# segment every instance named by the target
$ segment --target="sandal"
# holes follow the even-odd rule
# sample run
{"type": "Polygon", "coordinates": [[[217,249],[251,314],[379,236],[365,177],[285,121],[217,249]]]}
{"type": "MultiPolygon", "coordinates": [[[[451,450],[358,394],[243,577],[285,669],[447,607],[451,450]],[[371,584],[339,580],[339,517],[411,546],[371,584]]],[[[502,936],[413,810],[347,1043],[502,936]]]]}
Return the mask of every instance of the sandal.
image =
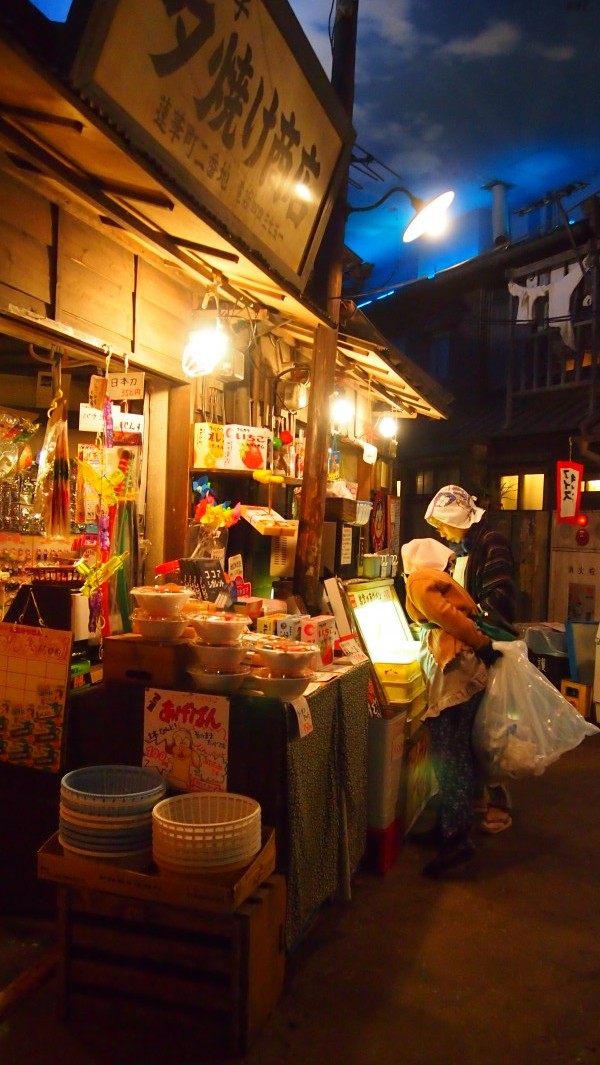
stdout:
{"type": "Polygon", "coordinates": [[[488,806],[484,817],[481,821],[478,826],[480,830],[489,834],[497,834],[509,828],[512,824],[512,818],[508,810],[497,807],[488,806]]]}

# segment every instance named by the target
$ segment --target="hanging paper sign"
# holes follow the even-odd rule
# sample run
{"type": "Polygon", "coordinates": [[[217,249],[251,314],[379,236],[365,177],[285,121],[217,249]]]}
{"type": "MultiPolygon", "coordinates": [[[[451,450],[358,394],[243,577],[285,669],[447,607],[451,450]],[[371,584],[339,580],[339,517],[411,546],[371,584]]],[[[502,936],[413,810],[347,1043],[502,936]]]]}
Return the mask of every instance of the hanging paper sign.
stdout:
{"type": "Polygon", "coordinates": [[[562,461],[558,460],[556,468],[557,522],[576,524],[580,506],[581,488],[583,473],[583,468],[581,464],[570,461],[562,461]]]}
{"type": "Polygon", "coordinates": [[[109,374],[107,378],[107,394],[112,400],[125,401],[143,400],[144,396],[144,384],[145,374],[142,372],[137,373],[109,374]]]}
{"type": "MultiPolygon", "coordinates": [[[[145,416],[122,411],[118,405],[112,404],[113,430],[113,443],[118,444],[128,443],[132,445],[142,443],[145,416]]],[[[103,410],[98,410],[90,404],[81,403],[79,409],[79,430],[88,432],[103,433],[104,428],[103,410]]]]}
{"type": "Polygon", "coordinates": [[[98,375],[92,375],[90,379],[88,394],[89,405],[102,413],[107,396],[107,381],[106,377],[98,375]]]}
{"type": "Polygon", "coordinates": [[[114,424],[113,437],[113,443],[116,445],[127,445],[132,446],[141,444],[143,441],[144,417],[145,416],[128,412],[120,411],[114,424]]]}

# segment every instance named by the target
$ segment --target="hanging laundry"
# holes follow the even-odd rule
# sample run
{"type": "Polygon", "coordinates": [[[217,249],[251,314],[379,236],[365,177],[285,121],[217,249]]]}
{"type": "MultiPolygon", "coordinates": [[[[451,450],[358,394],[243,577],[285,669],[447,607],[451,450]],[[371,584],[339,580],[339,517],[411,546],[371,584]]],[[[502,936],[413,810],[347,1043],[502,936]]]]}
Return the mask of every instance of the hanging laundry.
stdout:
{"type": "Polygon", "coordinates": [[[528,277],[524,286],[512,281],[508,283],[508,291],[519,299],[516,318],[517,323],[531,321],[534,316],[534,304],[540,298],[548,296],[548,316],[549,324],[558,328],[565,345],[574,350],[576,345],[570,314],[570,305],[572,293],[583,277],[584,271],[579,263],[572,263],[567,268],[566,274],[563,266],[550,271],[550,283],[539,284],[536,275],[528,277]]]}

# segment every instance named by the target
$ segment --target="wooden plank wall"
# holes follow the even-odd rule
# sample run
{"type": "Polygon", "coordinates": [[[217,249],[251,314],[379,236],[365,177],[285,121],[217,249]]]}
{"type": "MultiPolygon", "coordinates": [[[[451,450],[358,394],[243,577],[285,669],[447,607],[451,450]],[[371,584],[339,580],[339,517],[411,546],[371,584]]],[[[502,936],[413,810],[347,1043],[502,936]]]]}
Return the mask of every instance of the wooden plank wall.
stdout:
{"type": "Polygon", "coordinates": [[[135,279],[135,256],[129,251],[67,213],[60,208],[58,224],[56,307],[56,320],[99,338],[118,351],[132,352],[134,329],[133,307],[135,279]]]}
{"type": "Polygon", "coordinates": [[[130,354],[148,370],[148,390],[164,396],[166,417],[162,432],[151,442],[152,468],[167,471],[163,493],[154,517],[157,545],[164,546],[165,536],[174,558],[182,550],[187,518],[190,404],[190,388],[181,375],[181,355],[187,339],[192,311],[200,303],[198,291],[169,275],[152,252],[142,258],[124,244],[51,202],[6,174],[0,173],[0,302],[50,318],[110,347],[116,355],[130,354]]]}
{"type": "Polygon", "coordinates": [[[53,315],[54,301],[54,241],[53,208],[48,201],[27,189],[7,175],[0,173],[0,297],[5,303],[49,317],[53,315]]]}

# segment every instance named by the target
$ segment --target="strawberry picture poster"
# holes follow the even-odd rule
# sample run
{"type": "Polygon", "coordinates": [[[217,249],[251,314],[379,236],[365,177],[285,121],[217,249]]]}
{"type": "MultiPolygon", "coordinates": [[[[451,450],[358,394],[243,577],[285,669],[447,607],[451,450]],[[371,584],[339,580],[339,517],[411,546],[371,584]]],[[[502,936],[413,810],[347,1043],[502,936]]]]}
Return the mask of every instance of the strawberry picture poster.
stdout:
{"type": "Polygon", "coordinates": [[[181,791],[227,791],[229,732],[229,701],[226,697],[210,693],[186,692],[152,688],[145,690],[142,765],[156,769],[164,776],[170,786],[181,791]]]}
{"type": "Polygon", "coordinates": [[[0,761],[25,767],[57,773],[62,765],[64,746],[64,725],[65,707],[69,688],[72,635],[71,631],[9,623],[0,623],[0,761]]]}

